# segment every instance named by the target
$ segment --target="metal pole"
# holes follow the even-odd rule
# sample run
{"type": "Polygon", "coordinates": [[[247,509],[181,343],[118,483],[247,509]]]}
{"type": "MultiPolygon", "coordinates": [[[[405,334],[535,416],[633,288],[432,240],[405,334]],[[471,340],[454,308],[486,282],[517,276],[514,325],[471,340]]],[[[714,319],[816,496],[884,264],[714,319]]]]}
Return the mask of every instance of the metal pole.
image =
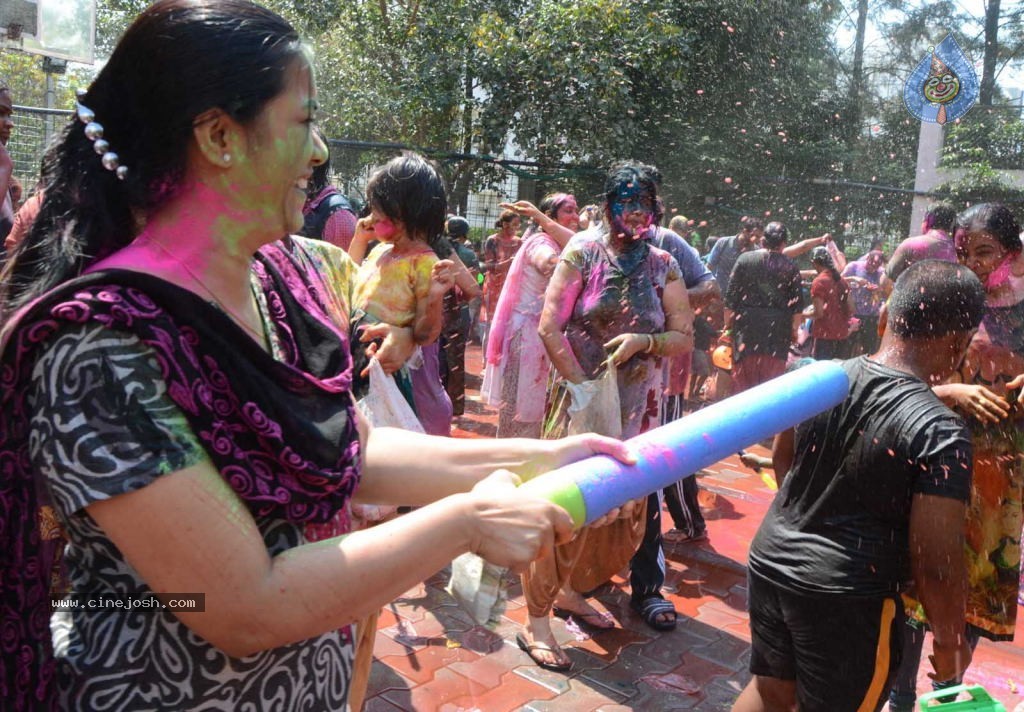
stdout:
{"type": "Polygon", "coordinates": [[[911,221],[908,234],[914,235],[919,233],[919,227],[924,217],[929,201],[925,194],[929,192],[945,178],[939,167],[941,160],[944,138],[943,126],[936,123],[922,121],[920,130],[914,189],[916,194],[913,201],[911,221]]]}
{"type": "MultiPolygon", "coordinates": [[[[46,86],[45,93],[45,108],[49,110],[54,108],[55,100],[55,95],[54,74],[44,69],[46,86]]],[[[44,124],[44,146],[48,146],[54,131],[53,118],[53,114],[48,111],[45,117],[44,124]]]]}

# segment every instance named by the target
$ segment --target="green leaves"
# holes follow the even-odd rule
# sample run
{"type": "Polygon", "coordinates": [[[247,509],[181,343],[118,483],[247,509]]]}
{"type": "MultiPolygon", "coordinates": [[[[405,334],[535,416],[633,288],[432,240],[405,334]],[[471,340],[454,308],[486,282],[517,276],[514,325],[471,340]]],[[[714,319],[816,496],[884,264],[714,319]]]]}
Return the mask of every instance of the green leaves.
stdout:
{"type": "MultiPolygon", "coordinates": [[[[823,232],[904,233],[909,219],[909,197],[880,187],[908,188],[913,185],[918,125],[909,121],[895,90],[942,27],[954,27],[975,57],[981,57],[979,18],[968,18],[953,0],[910,3],[880,0],[869,5],[876,38],[867,42],[861,91],[850,92],[851,75],[835,30],[857,3],[825,0],[261,0],[293,22],[315,47],[324,129],[330,137],[407,144],[449,153],[502,156],[510,145],[520,158],[542,162],[540,191],[549,187],[578,190],[589,198],[599,181],[588,167],[606,167],[617,159],[632,158],[654,162],[664,172],[667,208],[713,222],[711,233],[733,232],[737,214],[759,214],[789,221],[796,236],[823,232]],[[850,109],[853,95],[860,111],[850,109]]],[[[990,122],[975,111],[947,133],[947,164],[974,165],[982,157],[994,167],[1020,167],[1020,123],[990,122]]],[[[108,47],[148,0],[99,0],[98,34],[101,47],[108,47]]],[[[457,194],[495,183],[506,171],[483,161],[454,159],[444,163],[457,194]]],[[[999,51],[1000,63],[1019,54],[1024,40],[1019,22],[1022,8],[1004,9],[999,51]]],[[[334,166],[356,174],[360,161],[379,161],[383,154],[370,152],[334,166]]]]}

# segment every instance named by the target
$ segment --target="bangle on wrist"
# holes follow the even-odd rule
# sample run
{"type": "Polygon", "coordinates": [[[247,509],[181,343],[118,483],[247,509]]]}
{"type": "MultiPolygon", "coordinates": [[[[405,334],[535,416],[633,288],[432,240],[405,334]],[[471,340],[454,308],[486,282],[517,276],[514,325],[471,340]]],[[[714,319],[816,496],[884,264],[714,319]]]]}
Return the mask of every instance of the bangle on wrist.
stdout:
{"type": "Polygon", "coordinates": [[[647,354],[651,354],[655,346],[655,339],[653,334],[647,334],[648,341],[648,345],[644,353],[647,354]]]}

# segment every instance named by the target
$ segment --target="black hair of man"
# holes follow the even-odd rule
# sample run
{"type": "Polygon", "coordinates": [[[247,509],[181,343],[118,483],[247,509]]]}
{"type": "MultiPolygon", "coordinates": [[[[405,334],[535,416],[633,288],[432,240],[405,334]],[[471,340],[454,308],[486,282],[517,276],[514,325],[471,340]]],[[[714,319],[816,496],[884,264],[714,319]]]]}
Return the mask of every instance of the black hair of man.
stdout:
{"type": "Polygon", "coordinates": [[[967,333],[977,328],[983,318],[986,296],[981,282],[971,270],[959,264],[936,260],[925,260],[914,264],[903,272],[896,281],[888,305],[888,327],[894,334],[907,339],[927,339],[958,333],[967,333]]]}
{"type": "Polygon", "coordinates": [[[931,229],[937,229],[949,232],[953,231],[957,216],[956,209],[947,203],[939,203],[930,207],[926,214],[926,219],[931,229]]]}
{"type": "Polygon", "coordinates": [[[447,230],[449,237],[456,238],[466,237],[469,232],[470,226],[468,222],[464,217],[458,216],[452,216],[447,222],[447,230]]]}
{"type": "Polygon", "coordinates": [[[827,248],[823,246],[819,246],[812,249],[810,257],[812,264],[820,264],[827,267],[833,267],[834,265],[832,258],[829,253],[827,248]]]}
{"type": "Polygon", "coordinates": [[[782,222],[773,221],[764,228],[763,242],[766,249],[776,249],[786,244],[788,233],[787,229],[782,222]]]}
{"type": "Polygon", "coordinates": [[[741,229],[748,232],[764,228],[764,223],[762,219],[757,217],[746,217],[741,220],[741,229]]]}

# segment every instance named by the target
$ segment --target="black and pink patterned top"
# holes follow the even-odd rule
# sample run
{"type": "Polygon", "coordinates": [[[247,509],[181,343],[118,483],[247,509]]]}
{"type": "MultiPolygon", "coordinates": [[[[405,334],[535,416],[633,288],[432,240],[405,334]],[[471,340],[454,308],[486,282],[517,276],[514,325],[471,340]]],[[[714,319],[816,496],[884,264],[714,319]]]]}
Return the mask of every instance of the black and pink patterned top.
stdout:
{"type": "Polygon", "coordinates": [[[59,610],[52,615],[29,602],[48,601],[51,573],[57,570],[43,545],[38,553],[24,543],[47,529],[32,526],[39,512],[53,511],[67,539],[62,564],[71,595],[147,596],[149,589],[85,510],[89,504],[143,488],[161,476],[209,459],[248,507],[271,555],[347,528],[346,505],[358,483],[360,451],[351,397],[351,362],[346,335],[333,324],[324,306],[328,288],[316,274],[306,273],[291,246],[265,248],[254,263],[254,287],[269,324],[274,358],[249,338],[228,316],[190,292],[137,272],[113,272],[93,274],[39,303],[9,336],[2,353],[4,427],[0,433],[0,461],[10,464],[3,472],[2,519],[19,552],[1,561],[0,622],[4,630],[0,696],[25,709],[124,710],[345,709],[353,655],[352,638],[347,628],[244,658],[231,658],[190,631],[171,612],[149,609],[59,610]],[[51,625],[53,650],[47,650],[51,625]]]}

